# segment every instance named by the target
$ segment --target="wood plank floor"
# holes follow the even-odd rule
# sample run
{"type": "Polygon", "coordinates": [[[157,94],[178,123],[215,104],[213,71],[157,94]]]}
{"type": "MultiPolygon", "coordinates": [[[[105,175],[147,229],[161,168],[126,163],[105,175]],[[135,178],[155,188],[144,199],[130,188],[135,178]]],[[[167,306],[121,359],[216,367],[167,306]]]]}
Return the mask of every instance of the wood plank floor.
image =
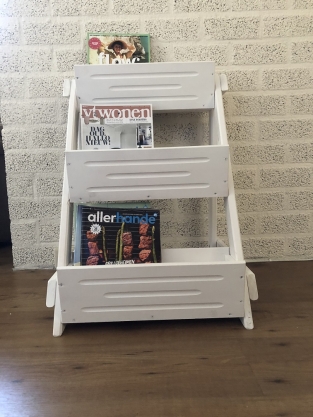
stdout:
{"type": "Polygon", "coordinates": [[[313,261],[293,262],[255,263],[248,265],[256,273],[260,299],[252,303],[255,330],[245,330],[238,319],[92,324],[68,325],[62,337],[53,339],[52,332],[53,310],[45,307],[46,285],[53,271],[12,271],[11,248],[0,248],[0,417],[146,417],[150,416],[167,417],[313,417],[313,261]]]}

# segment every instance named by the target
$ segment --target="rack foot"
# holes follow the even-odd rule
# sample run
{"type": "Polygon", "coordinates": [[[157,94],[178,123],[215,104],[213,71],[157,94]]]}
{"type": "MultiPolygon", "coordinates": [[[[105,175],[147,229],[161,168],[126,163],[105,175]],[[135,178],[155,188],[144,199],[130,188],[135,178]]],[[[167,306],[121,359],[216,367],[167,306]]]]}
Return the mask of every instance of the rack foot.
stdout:
{"type": "Polygon", "coordinates": [[[246,269],[246,276],[248,287],[249,295],[251,300],[257,300],[258,298],[258,292],[256,280],[255,275],[247,266],[246,269]]]}
{"type": "Polygon", "coordinates": [[[54,320],[53,329],[53,336],[55,337],[59,337],[63,334],[65,327],[65,325],[60,322],[56,322],[56,320],[54,320]]]}
{"type": "Polygon", "coordinates": [[[56,295],[54,313],[53,332],[53,336],[56,337],[57,337],[61,336],[65,328],[65,325],[62,323],[61,318],[61,308],[60,301],[59,290],[57,287],[56,291],[56,295]]]}
{"type": "Polygon", "coordinates": [[[244,317],[240,318],[241,321],[243,325],[246,329],[250,330],[254,328],[254,325],[252,315],[249,292],[248,285],[248,280],[246,275],[245,280],[245,286],[244,305],[244,317]]]}
{"type": "Polygon", "coordinates": [[[54,307],[55,303],[56,292],[57,284],[57,273],[55,272],[51,278],[49,280],[47,284],[46,304],[47,307],[54,307]]]}

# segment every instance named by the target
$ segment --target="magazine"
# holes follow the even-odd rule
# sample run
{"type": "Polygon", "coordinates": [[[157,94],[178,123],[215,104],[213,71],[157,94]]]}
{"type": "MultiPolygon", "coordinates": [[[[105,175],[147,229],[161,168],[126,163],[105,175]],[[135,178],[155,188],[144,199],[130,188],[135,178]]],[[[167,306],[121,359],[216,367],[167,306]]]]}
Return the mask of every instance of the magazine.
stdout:
{"type": "Polygon", "coordinates": [[[145,63],[150,62],[150,36],[147,34],[118,34],[96,32],[92,33],[87,33],[87,49],[88,53],[87,60],[88,64],[128,64],[145,63]]]}
{"type": "Polygon", "coordinates": [[[151,209],[124,208],[102,208],[98,206],[88,205],[78,205],[77,219],[80,223],[81,247],[81,265],[87,265],[91,266],[98,265],[131,264],[136,264],[157,263],[161,262],[160,227],[160,211],[151,209]]]}
{"type": "Polygon", "coordinates": [[[81,143],[79,148],[84,150],[91,149],[118,149],[141,148],[153,148],[153,128],[152,105],[148,104],[122,105],[86,105],[82,104],[80,107],[80,117],[81,121],[80,130],[81,143]]]}
{"type": "MultiPolygon", "coordinates": [[[[73,245],[73,263],[75,267],[81,265],[81,230],[82,223],[81,221],[82,217],[81,208],[81,204],[74,203],[73,216],[73,245]]],[[[146,209],[150,208],[150,202],[146,201],[133,201],[131,202],[110,202],[88,203],[83,204],[86,206],[91,206],[95,208],[103,209],[110,208],[117,208],[130,209],[128,208],[137,209],[146,209]]]]}

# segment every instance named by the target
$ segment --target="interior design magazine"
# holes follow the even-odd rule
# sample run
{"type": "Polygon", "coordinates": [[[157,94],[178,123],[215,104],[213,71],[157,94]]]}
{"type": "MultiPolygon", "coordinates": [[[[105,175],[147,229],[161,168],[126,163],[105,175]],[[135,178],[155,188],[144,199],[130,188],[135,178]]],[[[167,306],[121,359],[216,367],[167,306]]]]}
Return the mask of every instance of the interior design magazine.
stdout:
{"type": "Polygon", "coordinates": [[[88,54],[87,59],[88,64],[133,64],[150,62],[150,36],[147,34],[116,34],[108,33],[95,32],[91,33],[87,33],[87,50],[88,54]]]}
{"type": "Polygon", "coordinates": [[[151,104],[119,105],[87,105],[81,104],[80,109],[80,117],[81,121],[80,130],[81,143],[79,148],[84,150],[91,149],[118,149],[141,148],[151,148],[154,146],[153,139],[153,117],[151,104]]]}
{"type": "Polygon", "coordinates": [[[157,263],[161,262],[160,225],[160,211],[158,210],[143,208],[136,208],[100,207],[97,205],[78,205],[76,223],[77,225],[76,230],[77,240],[80,235],[80,265],[100,265],[127,264],[134,264],[157,263]]]}

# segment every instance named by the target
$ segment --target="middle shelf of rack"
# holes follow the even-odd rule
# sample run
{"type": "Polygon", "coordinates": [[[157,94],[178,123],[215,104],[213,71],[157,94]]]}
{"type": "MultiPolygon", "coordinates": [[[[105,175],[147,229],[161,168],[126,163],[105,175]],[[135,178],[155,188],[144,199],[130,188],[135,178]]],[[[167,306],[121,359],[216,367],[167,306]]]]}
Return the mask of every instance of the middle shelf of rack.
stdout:
{"type": "Polygon", "coordinates": [[[87,150],[66,150],[66,165],[69,188],[70,202],[111,201],[178,198],[207,197],[224,197],[228,195],[228,183],[229,149],[228,145],[212,145],[208,146],[168,147],[148,149],[87,150]]]}

